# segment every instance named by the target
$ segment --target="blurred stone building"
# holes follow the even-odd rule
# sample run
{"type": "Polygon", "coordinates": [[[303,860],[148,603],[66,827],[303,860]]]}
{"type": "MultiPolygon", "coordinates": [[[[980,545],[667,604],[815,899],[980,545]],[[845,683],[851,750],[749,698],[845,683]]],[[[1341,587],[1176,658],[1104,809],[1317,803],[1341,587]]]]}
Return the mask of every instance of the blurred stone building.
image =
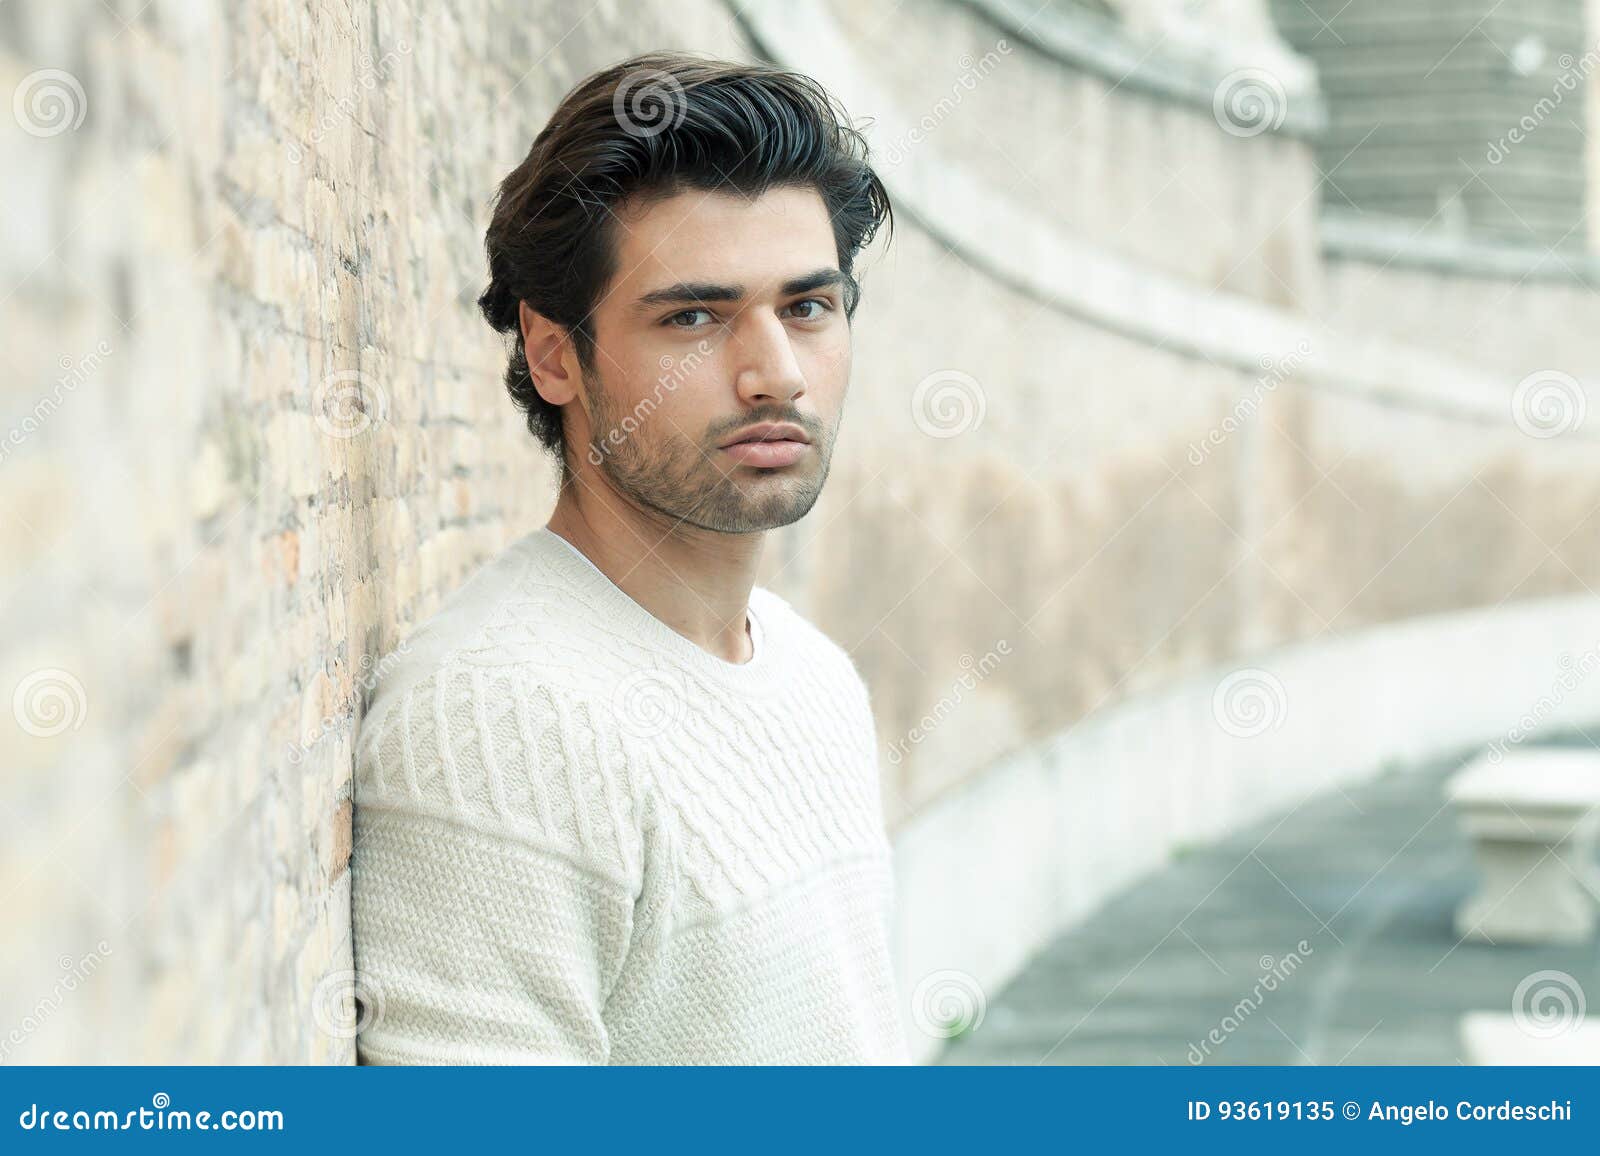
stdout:
{"type": "Polygon", "coordinates": [[[1594,170],[1587,127],[1600,55],[1580,0],[1544,0],[1493,7],[1475,3],[1389,3],[1361,0],[1345,5],[1326,0],[1274,0],[1272,12],[1286,39],[1314,65],[1329,108],[1328,126],[1318,139],[1318,164],[1340,172],[1323,193],[1324,212],[1339,218],[1384,215],[1414,229],[1423,226],[1464,248],[1492,243],[1581,254],[1593,248],[1594,170]]]}

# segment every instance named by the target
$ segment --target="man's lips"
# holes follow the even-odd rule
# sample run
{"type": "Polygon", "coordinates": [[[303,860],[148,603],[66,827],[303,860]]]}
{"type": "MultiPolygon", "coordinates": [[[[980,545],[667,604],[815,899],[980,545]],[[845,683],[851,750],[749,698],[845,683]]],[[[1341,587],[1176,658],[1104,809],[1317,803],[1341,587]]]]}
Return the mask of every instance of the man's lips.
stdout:
{"type": "Polygon", "coordinates": [[[766,440],[750,440],[738,442],[722,447],[722,451],[743,464],[756,467],[771,468],[791,465],[799,461],[809,449],[809,445],[801,441],[781,438],[766,440]]]}
{"type": "Polygon", "coordinates": [[[720,448],[736,460],[750,466],[768,468],[788,466],[800,460],[809,448],[810,438],[804,429],[795,423],[783,422],[765,422],[750,427],[736,435],[734,440],[726,443],[720,448]]]}
{"type": "Polygon", "coordinates": [[[763,422],[752,426],[740,432],[728,441],[723,443],[721,448],[728,448],[733,445],[753,441],[769,441],[786,440],[799,442],[804,444],[810,442],[810,438],[804,429],[795,423],[785,422],[763,422]]]}

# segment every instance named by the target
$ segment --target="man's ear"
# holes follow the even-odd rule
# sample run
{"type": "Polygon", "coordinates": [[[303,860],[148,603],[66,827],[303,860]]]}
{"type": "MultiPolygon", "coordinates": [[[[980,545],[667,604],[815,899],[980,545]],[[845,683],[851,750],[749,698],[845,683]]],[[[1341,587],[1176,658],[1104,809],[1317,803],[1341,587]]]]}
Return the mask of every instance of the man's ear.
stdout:
{"type": "Polygon", "coordinates": [[[519,322],[531,377],[540,396],[552,405],[564,405],[577,395],[576,360],[571,340],[565,329],[533,309],[524,299],[519,304],[519,322]]]}

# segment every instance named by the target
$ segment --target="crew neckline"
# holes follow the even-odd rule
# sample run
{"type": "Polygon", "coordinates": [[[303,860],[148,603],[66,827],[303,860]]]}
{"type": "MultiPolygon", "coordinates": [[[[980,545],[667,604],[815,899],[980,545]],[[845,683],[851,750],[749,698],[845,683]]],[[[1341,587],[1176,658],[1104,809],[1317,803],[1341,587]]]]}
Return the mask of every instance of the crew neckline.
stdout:
{"type": "Polygon", "coordinates": [[[752,642],[752,657],[744,663],[732,663],[717,657],[663,622],[614,583],[579,548],[547,525],[527,535],[520,543],[529,555],[549,563],[562,579],[590,592],[607,611],[632,627],[640,641],[691,668],[733,689],[755,692],[775,689],[779,684],[773,677],[777,641],[767,593],[763,587],[753,586],[747,605],[748,632],[752,642]]]}

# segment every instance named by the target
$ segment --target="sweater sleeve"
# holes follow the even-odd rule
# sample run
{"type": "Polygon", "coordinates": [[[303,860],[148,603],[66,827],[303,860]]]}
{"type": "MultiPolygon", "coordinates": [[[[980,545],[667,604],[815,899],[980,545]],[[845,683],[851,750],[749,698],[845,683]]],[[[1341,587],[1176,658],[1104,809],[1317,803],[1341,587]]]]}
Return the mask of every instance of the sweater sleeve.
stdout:
{"type": "Polygon", "coordinates": [[[634,899],[626,785],[616,780],[603,746],[580,709],[515,683],[497,686],[481,670],[442,675],[411,690],[359,744],[351,866],[358,1062],[369,1064],[606,1064],[611,1043],[602,1012],[630,945],[634,899]]]}

